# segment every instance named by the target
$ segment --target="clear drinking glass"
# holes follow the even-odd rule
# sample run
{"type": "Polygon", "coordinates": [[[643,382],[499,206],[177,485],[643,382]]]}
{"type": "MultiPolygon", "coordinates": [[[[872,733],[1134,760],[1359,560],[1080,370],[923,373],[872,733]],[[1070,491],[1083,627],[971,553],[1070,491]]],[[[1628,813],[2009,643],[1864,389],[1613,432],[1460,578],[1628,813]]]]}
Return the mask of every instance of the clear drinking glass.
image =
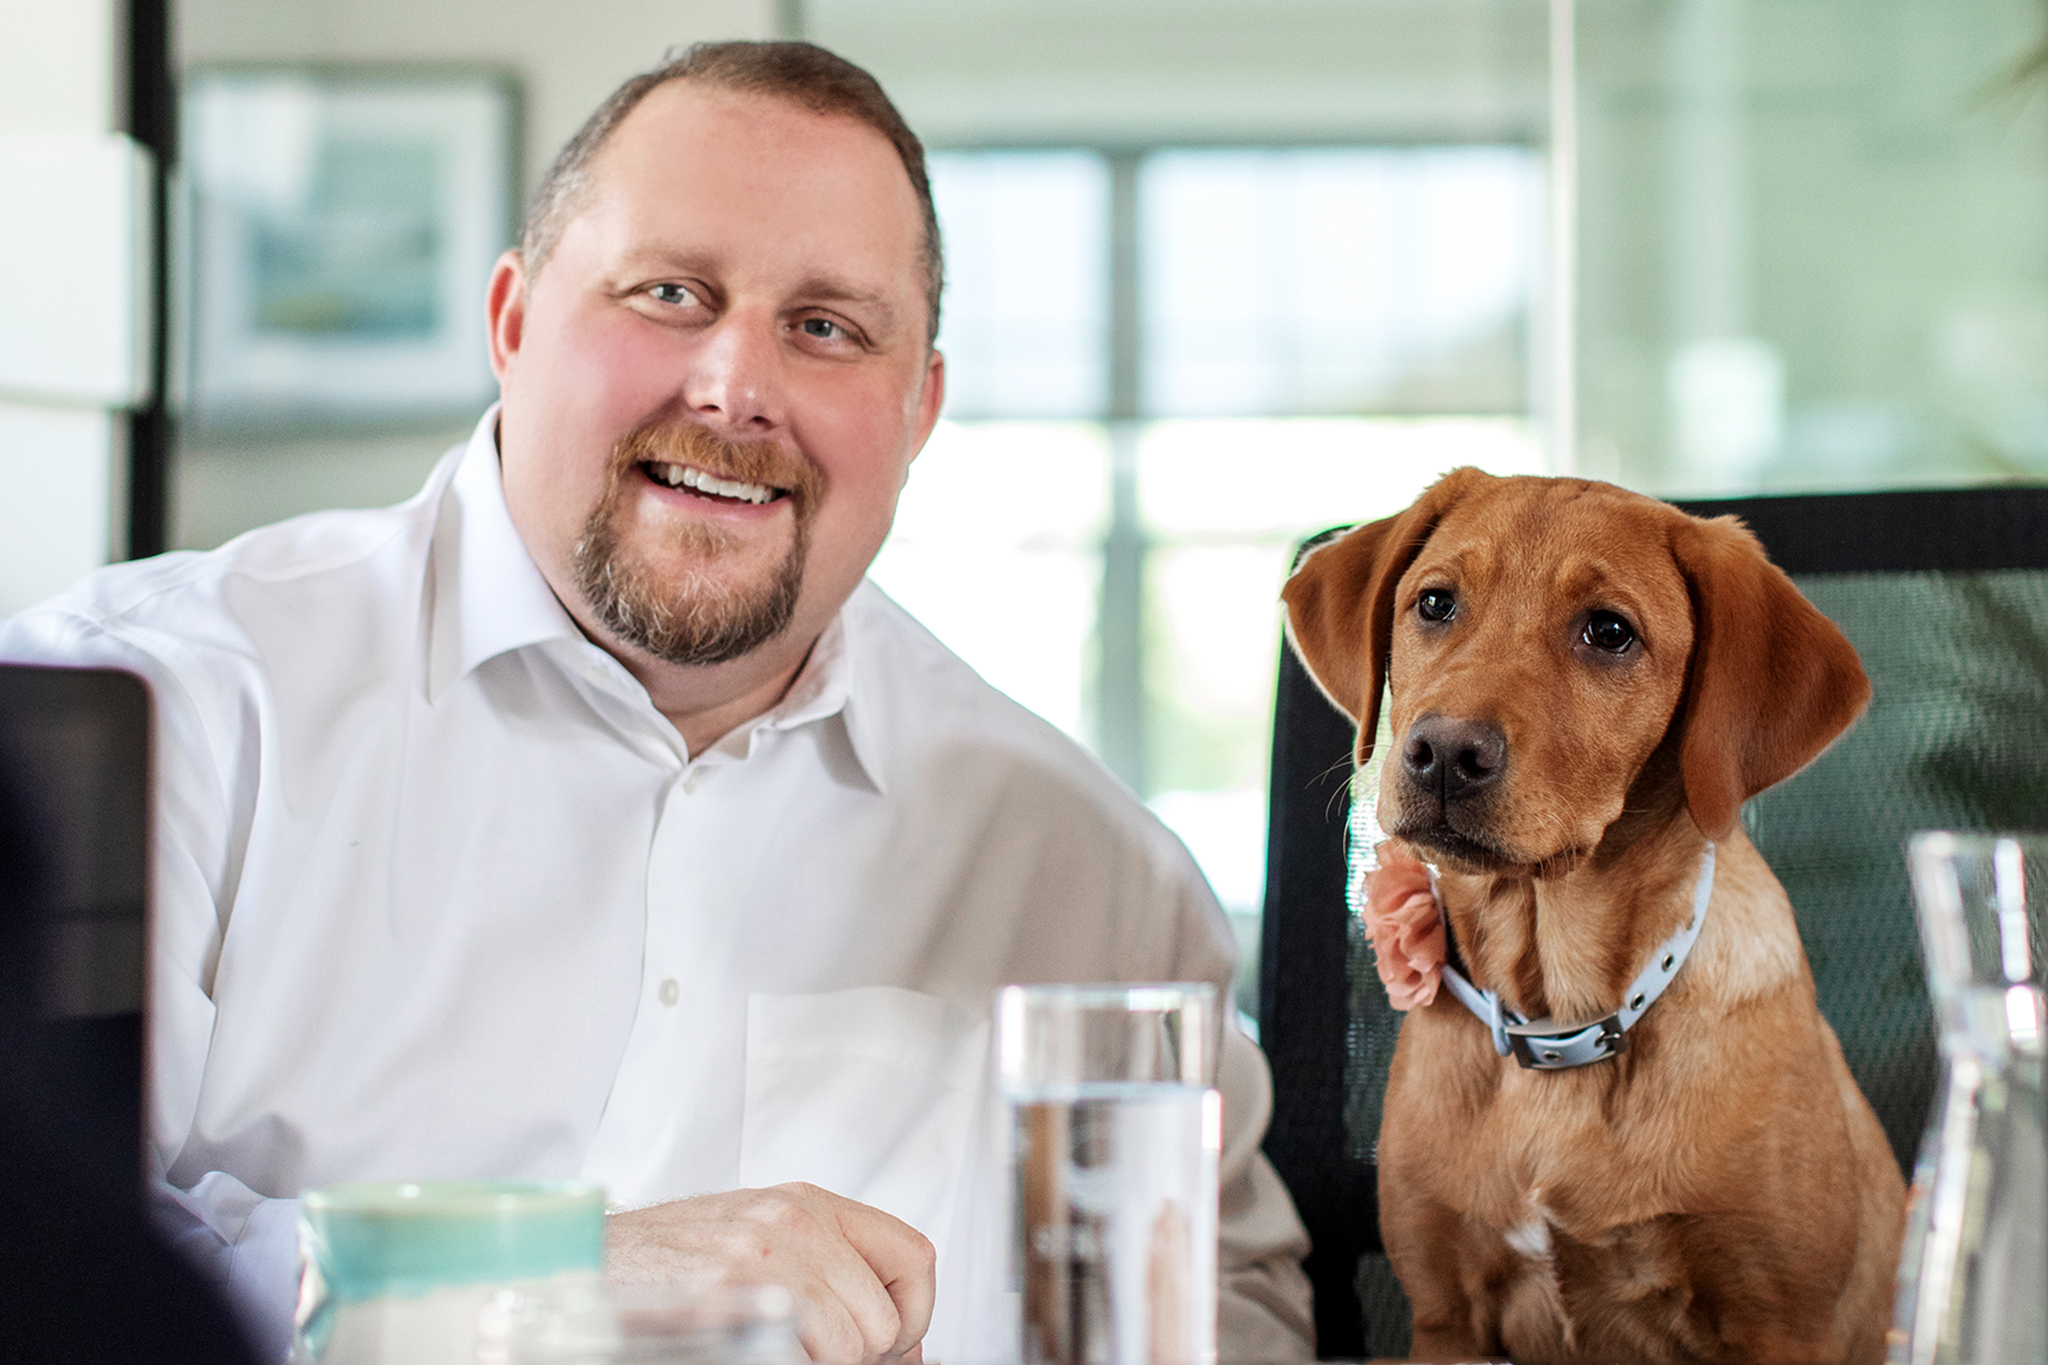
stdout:
{"type": "Polygon", "coordinates": [[[1011,1120],[1007,1128],[1014,1185],[1012,1256],[1021,1293],[1020,1352],[1027,1365],[1204,1365],[1215,1360],[1220,1097],[1214,1087],[1221,1026],[1215,989],[1208,984],[1004,986],[996,1001],[1000,1077],[1011,1120]]]}
{"type": "Polygon", "coordinates": [[[2042,907],[2048,899],[2048,836],[1920,834],[1913,837],[1907,853],[1946,1076],[1916,1166],[1889,1359],[1899,1365],[2037,1365],[2048,1360],[2048,1261],[2043,1258],[2048,1209],[2043,1187],[2048,1161],[2041,1086],[2044,1029],[2042,907]]]}

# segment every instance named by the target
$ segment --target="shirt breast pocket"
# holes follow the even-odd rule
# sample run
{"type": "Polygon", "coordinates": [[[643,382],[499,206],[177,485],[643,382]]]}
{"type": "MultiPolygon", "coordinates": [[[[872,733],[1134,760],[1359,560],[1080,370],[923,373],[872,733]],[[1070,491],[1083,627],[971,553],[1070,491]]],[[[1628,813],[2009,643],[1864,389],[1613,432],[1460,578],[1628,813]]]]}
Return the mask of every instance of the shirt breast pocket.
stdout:
{"type": "Polygon", "coordinates": [[[803,1180],[898,1216],[937,1242],[948,1240],[955,1195],[988,1135],[981,1124],[989,1070],[987,1019],[934,996],[896,987],[869,987],[821,994],[749,996],[747,1014],[746,1067],[739,1178],[742,1188],[803,1180]]]}

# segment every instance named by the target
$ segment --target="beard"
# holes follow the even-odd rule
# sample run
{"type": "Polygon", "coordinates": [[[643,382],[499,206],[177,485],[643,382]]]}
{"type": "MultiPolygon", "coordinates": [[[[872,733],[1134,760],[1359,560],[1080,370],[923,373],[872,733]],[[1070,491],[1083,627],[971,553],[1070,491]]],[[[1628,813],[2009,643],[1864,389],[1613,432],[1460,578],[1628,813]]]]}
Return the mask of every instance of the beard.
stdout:
{"type": "Polygon", "coordinates": [[[766,442],[735,443],[689,421],[644,424],[626,435],[614,450],[605,494],[587,520],[571,557],[576,585],[597,618],[617,639],[674,665],[712,665],[740,658],[782,632],[792,620],[802,584],[810,530],[823,480],[814,463],[766,442]],[[749,580],[735,582],[719,563],[744,548],[746,538],[726,528],[691,521],[646,529],[664,543],[653,547],[630,544],[624,529],[628,489],[648,463],[689,465],[726,480],[765,485],[793,502],[792,544],[780,563],[749,580]],[[667,550],[691,568],[661,569],[652,550],[667,550]]]}

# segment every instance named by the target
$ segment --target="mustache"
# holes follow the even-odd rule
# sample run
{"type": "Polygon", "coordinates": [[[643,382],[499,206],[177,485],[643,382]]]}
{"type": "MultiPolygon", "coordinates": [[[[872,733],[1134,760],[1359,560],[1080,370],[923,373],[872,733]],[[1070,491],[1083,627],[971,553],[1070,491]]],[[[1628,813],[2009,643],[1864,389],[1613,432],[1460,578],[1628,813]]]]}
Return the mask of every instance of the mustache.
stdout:
{"type": "Polygon", "coordinates": [[[790,496],[799,515],[814,509],[823,488],[823,474],[811,460],[768,440],[741,442],[730,440],[697,423],[686,420],[667,420],[642,424],[626,434],[615,448],[610,478],[614,488],[637,466],[646,463],[687,464],[723,480],[765,485],[790,496]]]}

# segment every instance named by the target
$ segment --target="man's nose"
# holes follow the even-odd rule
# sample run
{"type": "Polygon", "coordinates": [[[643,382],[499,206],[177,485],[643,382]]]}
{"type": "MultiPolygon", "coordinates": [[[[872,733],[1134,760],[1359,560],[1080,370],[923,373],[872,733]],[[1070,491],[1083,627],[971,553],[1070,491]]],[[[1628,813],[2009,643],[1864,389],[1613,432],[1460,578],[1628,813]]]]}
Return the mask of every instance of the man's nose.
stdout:
{"type": "Polygon", "coordinates": [[[728,315],[705,334],[691,355],[683,396],[695,415],[736,431],[763,431],[782,426],[781,345],[773,322],[740,315],[728,315]]]}

